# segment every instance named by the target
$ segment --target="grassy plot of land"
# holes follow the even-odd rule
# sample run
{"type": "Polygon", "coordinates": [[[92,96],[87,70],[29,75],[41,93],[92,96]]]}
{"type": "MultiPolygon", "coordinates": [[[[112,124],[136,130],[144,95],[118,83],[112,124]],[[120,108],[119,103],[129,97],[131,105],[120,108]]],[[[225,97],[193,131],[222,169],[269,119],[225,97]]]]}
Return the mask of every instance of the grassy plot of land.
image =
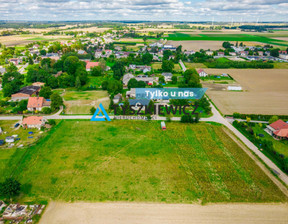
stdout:
{"type": "Polygon", "coordinates": [[[273,142],[273,147],[274,145],[275,151],[276,151],[280,154],[285,155],[283,156],[288,157],[288,141],[282,140],[284,141],[280,141],[275,139],[270,135],[266,132],[264,130],[263,125],[254,125],[256,126],[252,127],[253,131],[258,135],[258,134],[262,134],[265,136],[261,138],[263,139],[263,138],[265,139],[273,142]]]}
{"type": "Polygon", "coordinates": [[[64,103],[66,107],[66,114],[90,114],[90,111],[91,107],[98,107],[100,103],[107,109],[110,102],[107,91],[66,91],[63,95],[63,97],[65,102],[64,103]]]}
{"type": "Polygon", "coordinates": [[[174,34],[169,34],[168,39],[169,40],[179,41],[184,40],[196,40],[217,41],[241,41],[258,42],[276,45],[283,46],[288,46],[288,45],[285,41],[281,40],[274,39],[264,36],[257,35],[241,34],[192,34],[176,33],[172,33],[174,34]]]}
{"type": "MultiPolygon", "coordinates": [[[[156,63],[152,63],[151,67],[155,70],[160,69],[162,69],[162,63],[160,62],[154,62],[156,63]]],[[[174,69],[173,70],[177,72],[181,71],[182,70],[180,65],[178,64],[174,64],[174,69]]]]}
{"type": "Polygon", "coordinates": [[[273,64],[275,69],[288,69],[288,63],[284,62],[274,62],[273,64]]]}
{"type": "Polygon", "coordinates": [[[107,95],[109,94],[105,91],[66,91],[63,96],[63,97],[65,101],[82,100],[93,100],[105,97],[109,96],[107,95]]]}
{"type": "MultiPolygon", "coordinates": [[[[113,79],[113,76],[112,75],[108,75],[106,76],[88,76],[88,82],[86,86],[91,87],[91,86],[93,87],[100,88],[101,84],[102,86],[103,81],[109,80],[113,79]]],[[[111,63],[109,63],[109,66],[107,62],[107,66],[113,67],[112,66],[114,65],[111,63]]]]}
{"type": "Polygon", "coordinates": [[[201,63],[197,63],[185,62],[185,65],[187,69],[191,69],[196,68],[194,69],[203,68],[207,68],[207,66],[205,64],[201,63]]]}
{"type": "Polygon", "coordinates": [[[11,174],[26,186],[32,186],[24,200],[46,199],[70,201],[132,201],[177,203],[208,202],[273,202],[288,201],[285,197],[273,183],[245,153],[242,149],[224,133],[222,127],[206,124],[186,125],[179,123],[167,123],[167,131],[161,131],[159,122],[129,121],[95,122],[85,121],[62,121],[52,132],[35,146],[28,149],[22,160],[16,163],[11,155],[12,164],[6,156],[5,163],[11,165],[3,171],[3,178],[10,176],[11,174]]]}

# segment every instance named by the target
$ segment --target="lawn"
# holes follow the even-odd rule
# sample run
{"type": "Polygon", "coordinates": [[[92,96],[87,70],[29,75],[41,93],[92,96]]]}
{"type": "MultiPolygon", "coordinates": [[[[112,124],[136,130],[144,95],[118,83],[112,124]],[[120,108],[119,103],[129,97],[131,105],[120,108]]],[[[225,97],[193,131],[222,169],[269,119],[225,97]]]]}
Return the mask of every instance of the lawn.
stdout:
{"type": "MultiPolygon", "coordinates": [[[[109,74],[105,76],[88,76],[88,84],[87,82],[86,86],[91,87],[91,86],[93,87],[100,88],[100,85],[101,87],[103,81],[109,80],[113,79],[113,75],[109,74]]],[[[113,66],[113,64],[111,63],[107,66],[113,66]]]]}
{"type": "MultiPolygon", "coordinates": [[[[160,62],[154,62],[156,63],[152,63],[151,67],[155,70],[160,69],[162,69],[162,63],[160,62]]],[[[181,66],[178,64],[174,64],[174,69],[172,69],[176,72],[182,71],[181,66]]]]}
{"type": "Polygon", "coordinates": [[[66,91],[63,96],[64,100],[67,101],[84,100],[94,100],[106,97],[108,97],[108,95],[107,91],[66,91]]]}
{"type": "Polygon", "coordinates": [[[207,66],[202,63],[195,63],[185,62],[185,65],[187,69],[196,68],[194,69],[203,68],[207,68],[207,66]]]}
{"type": "Polygon", "coordinates": [[[174,34],[169,34],[168,39],[169,40],[178,41],[191,40],[195,40],[216,41],[242,41],[242,42],[246,41],[253,42],[258,42],[282,46],[288,46],[286,42],[282,40],[273,39],[265,36],[256,35],[242,34],[192,34],[176,33],[172,33],[174,34]]]}
{"type": "Polygon", "coordinates": [[[28,149],[20,161],[16,161],[11,150],[11,156],[0,154],[0,158],[6,163],[2,167],[2,179],[11,175],[19,180],[25,187],[27,193],[26,197],[21,199],[26,201],[37,200],[92,201],[122,201],[178,203],[237,202],[284,202],[288,200],[273,183],[245,153],[242,149],[223,132],[223,127],[206,124],[187,125],[179,123],[167,123],[167,131],[161,131],[159,122],[131,121],[94,122],[88,121],[68,121],[62,120],[51,132],[36,145],[28,149]],[[9,168],[4,169],[9,163],[9,168]]]}
{"type": "Polygon", "coordinates": [[[98,107],[101,102],[105,109],[107,109],[109,105],[110,102],[107,91],[101,91],[103,90],[99,91],[66,91],[63,96],[63,97],[65,101],[64,103],[66,107],[65,109],[65,113],[68,114],[90,114],[90,109],[93,107],[98,107]]]}
{"type": "Polygon", "coordinates": [[[273,64],[275,69],[288,69],[288,63],[284,62],[274,62],[273,64]]]}
{"type": "Polygon", "coordinates": [[[259,134],[263,134],[264,136],[263,138],[267,140],[272,141],[275,149],[279,154],[283,154],[286,157],[288,157],[288,141],[282,141],[276,140],[270,135],[266,132],[265,133],[263,125],[261,125],[261,128],[258,124],[254,126],[256,127],[252,127],[254,133],[259,134]]]}

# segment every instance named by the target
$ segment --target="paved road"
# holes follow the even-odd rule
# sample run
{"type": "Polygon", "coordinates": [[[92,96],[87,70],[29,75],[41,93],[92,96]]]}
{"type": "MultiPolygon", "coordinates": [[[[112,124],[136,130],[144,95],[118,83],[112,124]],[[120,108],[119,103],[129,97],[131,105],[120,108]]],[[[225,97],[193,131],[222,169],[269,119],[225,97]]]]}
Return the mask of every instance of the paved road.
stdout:
{"type": "Polygon", "coordinates": [[[179,62],[184,73],[187,69],[186,68],[186,67],[182,61],[181,59],[179,62]]]}

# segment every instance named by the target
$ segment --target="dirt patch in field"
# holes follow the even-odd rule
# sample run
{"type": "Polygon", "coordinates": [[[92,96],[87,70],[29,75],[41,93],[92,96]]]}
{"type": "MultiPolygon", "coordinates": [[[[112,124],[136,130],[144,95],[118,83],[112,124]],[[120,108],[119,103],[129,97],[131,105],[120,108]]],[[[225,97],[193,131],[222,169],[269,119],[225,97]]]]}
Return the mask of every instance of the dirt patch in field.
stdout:
{"type": "Polygon", "coordinates": [[[51,202],[48,207],[41,220],[40,219],[40,224],[48,224],[52,223],[57,224],[74,224],[83,223],[88,224],[92,223],[119,224],[137,224],[141,223],[158,224],[178,224],[207,223],[220,224],[232,223],[236,224],[241,223],[252,224],[275,224],[273,223],[283,224],[288,222],[288,204],[214,204],[203,206],[194,204],[190,205],[186,204],[155,204],[133,203],[71,203],[51,202]]]}
{"type": "Polygon", "coordinates": [[[218,74],[227,73],[235,79],[237,86],[241,86],[244,90],[241,92],[226,91],[229,85],[219,84],[203,83],[203,86],[208,88],[207,94],[213,101],[223,114],[231,115],[235,112],[250,114],[255,114],[288,115],[288,109],[288,70],[282,69],[268,69],[264,70],[250,69],[204,69],[209,74],[218,74]]]}
{"type": "MultiPolygon", "coordinates": [[[[288,42],[288,37],[274,37],[276,38],[272,38],[274,39],[286,41],[288,42]]],[[[287,33],[287,35],[288,35],[288,34],[287,33]]]]}
{"type": "Polygon", "coordinates": [[[167,44],[172,45],[178,47],[176,46],[182,45],[182,49],[185,50],[191,50],[198,51],[201,49],[207,50],[208,49],[213,50],[217,50],[222,48],[222,45],[223,41],[168,41],[167,44]]]}

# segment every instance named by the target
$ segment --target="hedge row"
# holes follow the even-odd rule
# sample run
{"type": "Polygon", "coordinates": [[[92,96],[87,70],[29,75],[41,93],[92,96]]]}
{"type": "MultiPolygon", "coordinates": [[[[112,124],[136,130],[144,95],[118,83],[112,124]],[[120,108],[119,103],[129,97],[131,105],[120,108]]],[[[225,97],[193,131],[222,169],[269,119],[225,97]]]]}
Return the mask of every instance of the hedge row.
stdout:
{"type": "MultiPolygon", "coordinates": [[[[246,119],[248,117],[252,119],[252,120],[267,121],[273,116],[275,115],[271,115],[255,114],[247,114],[233,113],[233,118],[236,119],[246,119]]],[[[278,118],[284,120],[288,120],[288,115],[279,115],[278,118]]]]}

